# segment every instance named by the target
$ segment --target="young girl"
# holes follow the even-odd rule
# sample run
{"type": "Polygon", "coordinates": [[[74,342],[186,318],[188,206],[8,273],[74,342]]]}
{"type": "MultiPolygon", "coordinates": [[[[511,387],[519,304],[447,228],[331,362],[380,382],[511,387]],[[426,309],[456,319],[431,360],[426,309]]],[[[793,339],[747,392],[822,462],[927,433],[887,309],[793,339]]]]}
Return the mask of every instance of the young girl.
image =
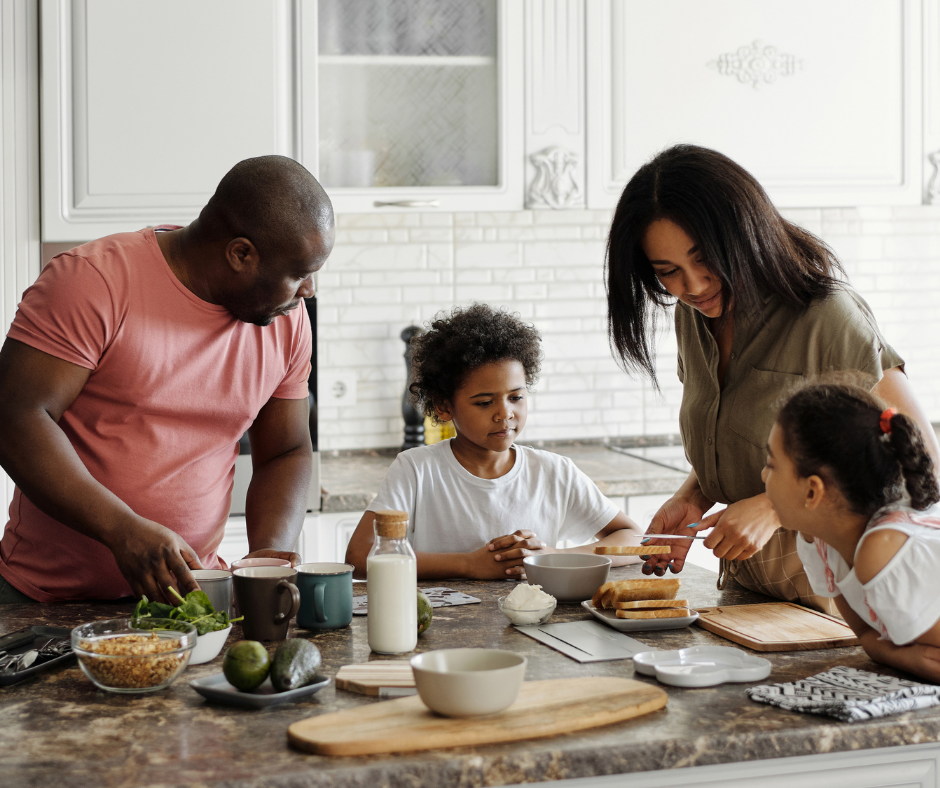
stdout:
{"type": "Polygon", "coordinates": [[[861,387],[844,382],[823,382],[801,389],[785,403],[770,433],[763,477],[768,497],[784,528],[796,532],[798,552],[815,593],[833,599],[872,660],[900,668],[933,682],[940,682],[940,510],[928,509],[940,499],[934,463],[926,450],[923,436],[912,419],[885,405],[861,387]]]}
{"type": "MultiPolygon", "coordinates": [[[[426,332],[413,338],[411,391],[420,409],[439,422],[453,421],[456,438],[402,452],[389,469],[378,494],[359,523],[347,549],[346,561],[356,566],[356,577],[364,576],[366,559],[372,544],[374,512],[385,508],[409,512],[409,538],[417,554],[419,579],[465,578],[486,579],[517,577],[523,573],[523,557],[537,553],[555,552],[558,541],[586,542],[595,535],[604,544],[633,544],[641,529],[622,513],[570,459],[515,443],[526,422],[528,389],[537,378],[541,357],[539,332],[510,314],[479,304],[437,317],[426,332]]],[[[617,565],[637,559],[630,557],[613,559],[617,565]]],[[[592,552],[592,544],[569,551],[592,552]]]]}

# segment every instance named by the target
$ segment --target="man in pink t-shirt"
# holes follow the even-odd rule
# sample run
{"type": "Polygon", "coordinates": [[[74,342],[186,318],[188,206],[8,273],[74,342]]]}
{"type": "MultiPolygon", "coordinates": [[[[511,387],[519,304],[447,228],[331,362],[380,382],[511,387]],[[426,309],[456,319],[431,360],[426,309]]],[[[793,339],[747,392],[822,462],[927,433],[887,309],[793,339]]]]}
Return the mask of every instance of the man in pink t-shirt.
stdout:
{"type": "Polygon", "coordinates": [[[24,295],[0,356],[0,462],[17,485],[0,546],[0,601],[26,597],[45,602],[79,599],[112,599],[132,594],[165,601],[170,585],[185,593],[197,586],[189,570],[220,565],[217,553],[229,509],[238,439],[247,430],[251,439],[253,472],[245,510],[251,555],[299,558],[292,550],[303,521],[312,462],[307,387],[311,355],[311,330],[302,299],[314,294],[313,277],[333,250],[334,225],[331,201],[307,169],[285,157],[267,156],[240,162],[226,175],[198,218],[185,228],[159,228],[110,236],[78,247],[53,259],[24,295]]]}

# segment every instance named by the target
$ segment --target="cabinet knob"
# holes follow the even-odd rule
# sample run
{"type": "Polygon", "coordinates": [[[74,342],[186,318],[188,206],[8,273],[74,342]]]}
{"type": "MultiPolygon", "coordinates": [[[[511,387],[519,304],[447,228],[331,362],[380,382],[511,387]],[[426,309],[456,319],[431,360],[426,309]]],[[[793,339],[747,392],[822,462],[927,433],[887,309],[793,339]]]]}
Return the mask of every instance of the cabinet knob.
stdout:
{"type": "Polygon", "coordinates": [[[439,200],[410,200],[388,201],[374,201],[374,207],[393,207],[416,208],[435,208],[440,206],[439,200]]]}

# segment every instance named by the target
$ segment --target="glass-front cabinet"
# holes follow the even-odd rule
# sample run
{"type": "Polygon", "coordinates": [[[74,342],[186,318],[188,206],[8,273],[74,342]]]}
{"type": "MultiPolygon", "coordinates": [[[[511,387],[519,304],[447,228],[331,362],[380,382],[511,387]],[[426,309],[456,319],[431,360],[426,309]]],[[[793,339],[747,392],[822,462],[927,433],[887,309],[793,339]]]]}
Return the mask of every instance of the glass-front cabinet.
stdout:
{"type": "Polygon", "coordinates": [[[317,61],[305,68],[304,90],[316,93],[316,169],[339,210],[364,211],[410,208],[457,210],[522,208],[522,101],[521,4],[486,0],[318,0],[315,20],[304,13],[303,36],[305,53],[316,40],[317,61]],[[307,82],[315,65],[315,85],[307,82]]]}

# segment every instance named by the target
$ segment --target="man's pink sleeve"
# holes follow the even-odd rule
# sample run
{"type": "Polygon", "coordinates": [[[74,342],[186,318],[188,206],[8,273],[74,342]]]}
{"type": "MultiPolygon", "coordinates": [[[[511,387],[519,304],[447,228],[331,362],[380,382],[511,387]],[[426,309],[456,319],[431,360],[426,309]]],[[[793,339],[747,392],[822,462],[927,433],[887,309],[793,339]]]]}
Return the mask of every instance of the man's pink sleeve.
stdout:
{"type": "Polygon", "coordinates": [[[272,396],[279,399],[306,399],[308,395],[308,381],[311,370],[312,340],[312,334],[308,315],[305,307],[302,303],[295,311],[298,315],[291,337],[292,338],[288,370],[284,378],[278,386],[272,396]]]}
{"type": "Polygon", "coordinates": [[[61,255],[51,261],[41,273],[36,282],[25,291],[7,336],[63,360],[91,370],[95,369],[112,336],[116,321],[111,291],[99,271],[84,258],[72,255],[61,255]]]}

